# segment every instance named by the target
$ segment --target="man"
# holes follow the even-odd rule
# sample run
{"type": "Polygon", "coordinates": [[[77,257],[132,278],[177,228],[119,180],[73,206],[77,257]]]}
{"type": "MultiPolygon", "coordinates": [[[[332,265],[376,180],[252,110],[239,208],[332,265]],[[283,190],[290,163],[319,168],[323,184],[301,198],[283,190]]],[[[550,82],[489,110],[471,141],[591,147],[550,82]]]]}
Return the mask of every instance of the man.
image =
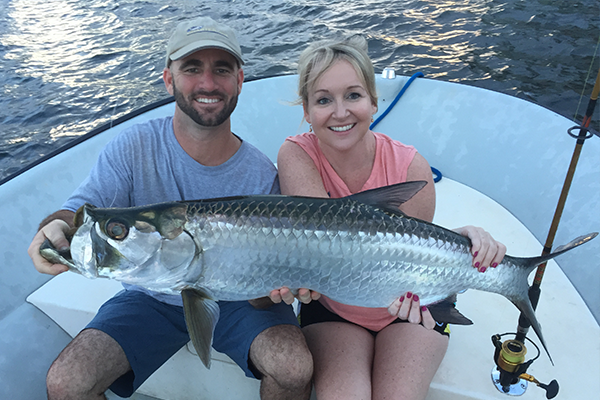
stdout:
{"type": "MultiPolygon", "coordinates": [[[[28,251],[38,271],[54,275],[68,270],[65,266],[49,263],[39,256],[39,246],[46,237],[58,248],[69,247],[64,233],[71,227],[75,210],[85,202],[101,207],[126,207],[170,201],[252,194],[277,193],[279,189],[275,168],[266,156],[231,132],[230,116],[235,108],[244,78],[240,45],[231,29],[208,18],[200,18],[179,24],[169,41],[163,78],[167,89],[177,100],[173,117],[154,120],[128,128],[106,145],[89,176],[58,211],[44,220],[28,251]]],[[[102,399],[108,387],[122,397],[128,397],[164,362],[189,341],[179,297],[155,293],[135,286],[130,286],[104,304],[94,319],[63,351],[51,366],[47,378],[49,399],[102,399]]],[[[220,320],[216,326],[213,347],[234,359],[247,375],[261,379],[261,398],[266,399],[308,399],[311,387],[312,359],[291,308],[282,303],[259,309],[246,302],[220,302],[220,320]]]]}

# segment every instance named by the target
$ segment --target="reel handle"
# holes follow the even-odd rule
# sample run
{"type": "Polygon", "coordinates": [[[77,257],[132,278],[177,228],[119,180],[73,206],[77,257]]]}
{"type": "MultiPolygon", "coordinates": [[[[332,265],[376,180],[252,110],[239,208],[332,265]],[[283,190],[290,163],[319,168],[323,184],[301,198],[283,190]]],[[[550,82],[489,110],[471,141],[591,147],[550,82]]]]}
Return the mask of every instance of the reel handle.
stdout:
{"type": "Polygon", "coordinates": [[[557,396],[559,390],[559,386],[557,380],[553,380],[548,384],[544,384],[540,382],[534,377],[528,374],[520,374],[520,378],[535,383],[539,387],[545,390],[547,399],[551,399],[557,396]]]}

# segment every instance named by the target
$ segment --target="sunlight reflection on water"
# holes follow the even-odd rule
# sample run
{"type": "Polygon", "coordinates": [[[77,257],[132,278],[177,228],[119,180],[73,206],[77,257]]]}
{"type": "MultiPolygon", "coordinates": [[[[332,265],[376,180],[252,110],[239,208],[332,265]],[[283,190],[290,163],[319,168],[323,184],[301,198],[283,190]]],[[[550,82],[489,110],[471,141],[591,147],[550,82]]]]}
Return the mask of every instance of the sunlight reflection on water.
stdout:
{"type": "MultiPolygon", "coordinates": [[[[451,1],[413,0],[400,3],[380,0],[323,2],[314,0],[226,1],[209,0],[201,3],[182,0],[166,4],[157,0],[136,1],[0,0],[0,64],[3,72],[0,87],[0,179],[72,139],[112,119],[167,96],[161,79],[166,41],[171,30],[179,20],[198,15],[208,15],[227,22],[238,31],[246,63],[246,78],[295,73],[297,56],[308,42],[334,35],[362,34],[367,36],[371,54],[377,72],[390,65],[399,74],[410,75],[420,70],[426,77],[475,85],[517,96],[540,104],[570,118],[574,116],[599,35],[600,3],[595,0],[572,1],[568,0],[467,0],[451,1]]],[[[594,75],[587,80],[589,94],[594,75]]]]}

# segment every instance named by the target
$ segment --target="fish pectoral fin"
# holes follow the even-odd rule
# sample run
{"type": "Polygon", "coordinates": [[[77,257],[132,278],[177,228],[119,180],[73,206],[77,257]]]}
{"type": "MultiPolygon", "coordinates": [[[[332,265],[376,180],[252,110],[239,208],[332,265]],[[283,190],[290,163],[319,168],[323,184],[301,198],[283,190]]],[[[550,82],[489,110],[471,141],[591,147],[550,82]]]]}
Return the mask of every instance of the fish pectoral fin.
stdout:
{"type": "Polygon", "coordinates": [[[466,317],[457,310],[453,300],[457,297],[451,297],[442,301],[427,306],[431,314],[436,321],[441,323],[444,322],[449,324],[464,325],[470,325],[474,323],[470,319],[466,317]]]}
{"type": "Polygon", "coordinates": [[[185,319],[190,338],[198,355],[205,366],[209,369],[211,362],[211,349],[214,330],[219,318],[219,307],[216,301],[205,291],[196,289],[184,289],[181,293],[183,304],[185,319]]]}

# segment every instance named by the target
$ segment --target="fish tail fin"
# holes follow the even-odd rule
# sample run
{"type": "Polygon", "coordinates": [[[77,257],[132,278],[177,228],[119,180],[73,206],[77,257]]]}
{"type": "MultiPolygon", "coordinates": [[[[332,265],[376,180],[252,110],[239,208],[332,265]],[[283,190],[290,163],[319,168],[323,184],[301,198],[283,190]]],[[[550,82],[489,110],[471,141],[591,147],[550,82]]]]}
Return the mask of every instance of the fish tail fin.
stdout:
{"type": "Polygon", "coordinates": [[[524,273],[523,285],[519,292],[509,298],[513,303],[529,321],[539,339],[551,362],[553,362],[544,339],[540,325],[536,317],[533,307],[529,298],[528,291],[527,277],[531,271],[541,264],[579,246],[591,240],[599,234],[595,232],[577,238],[564,245],[558,247],[551,253],[537,257],[525,258],[518,258],[518,263],[522,266],[524,273]]]}
{"type": "Polygon", "coordinates": [[[541,326],[538,321],[536,317],[535,313],[530,300],[526,292],[523,296],[514,297],[510,299],[511,301],[521,312],[529,321],[531,325],[539,339],[545,351],[549,358],[552,365],[554,365],[553,361],[548,349],[544,338],[542,332],[541,326]]]}
{"type": "Polygon", "coordinates": [[[597,236],[599,232],[594,232],[586,235],[580,236],[566,244],[558,247],[552,252],[548,254],[536,257],[526,258],[521,258],[527,269],[530,272],[536,267],[541,264],[577,247],[588,242],[597,236]]]}
{"type": "Polygon", "coordinates": [[[188,289],[183,289],[181,293],[186,324],[190,338],[198,355],[205,366],[210,370],[211,358],[211,349],[214,330],[219,318],[220,311],[217,302],[205,291],[197,289],[188,289]]]}

